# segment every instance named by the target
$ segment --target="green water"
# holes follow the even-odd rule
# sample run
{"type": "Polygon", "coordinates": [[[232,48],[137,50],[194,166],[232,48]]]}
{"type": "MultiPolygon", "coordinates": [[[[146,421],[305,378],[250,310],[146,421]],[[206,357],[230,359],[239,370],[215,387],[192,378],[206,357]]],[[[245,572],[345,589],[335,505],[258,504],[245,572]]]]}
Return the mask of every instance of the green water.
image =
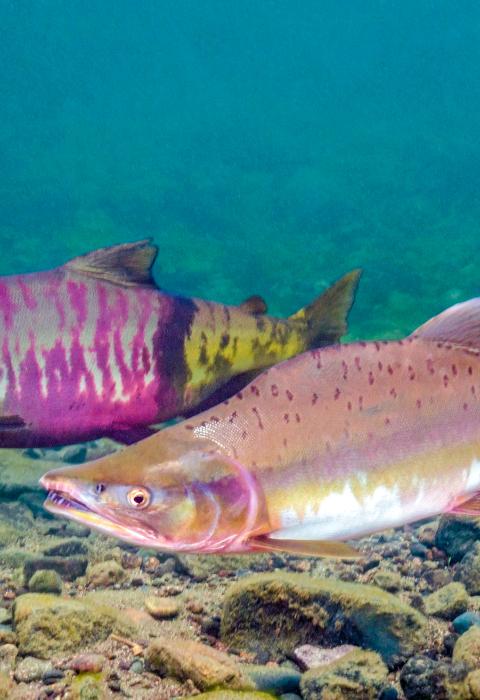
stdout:
{"type": "Polygon", "coordinates": [[[480,223],[480,6],[474,2],[357,2],[249,0],[70,2],[40,0],[2,3],[0,134],[0,273],[5,274],[48,268],[95,247],[152,236],[161,248],[155,272],[159,285],[177,292],[234,303],[253,293],[264,294],[273,313],[288,314],[308,301],[336,277],[358,265],[366,270],[351,319],[351,337],[398,337],[450,304],[479,294],[478,260],[480,223]]]}

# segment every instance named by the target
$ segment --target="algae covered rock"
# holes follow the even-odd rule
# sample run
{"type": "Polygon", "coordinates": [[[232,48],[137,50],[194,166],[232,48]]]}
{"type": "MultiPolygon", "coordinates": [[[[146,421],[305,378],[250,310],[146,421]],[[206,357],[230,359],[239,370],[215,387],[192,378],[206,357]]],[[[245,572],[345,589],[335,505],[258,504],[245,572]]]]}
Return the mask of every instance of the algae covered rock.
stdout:
{"type": "Polygon", "coordinates": [[[403,668],[400,675],[400,681],[404,694],[407,699],[414,698],[418,700],[430,700],[434,697],[442,698],[444,699],[448,698],[447,683],[448,673],[447,666],[443,664],[441,666],[435,661],[427,657],[418,656],[409,659],[403,668]]]}
{"type": "Polygon", "coordinates": [[[480,594],[480,543],[476,543],[468,553],[462,559],[455,572],[454,579],[464,584],[467,591],[472,595],[480,594]]]}
{"type": "Polygon", "coordinates": [[[131,635],[134,631],[130,625],[120,618],[116,610],[105,606],[95,605],[89,602],[63,598],[50,594],[28,593],[17,598],[14,605],[14,626],[17,636],[19,650],[22,655],[30,655],[42,659],[47,659],[56,654],[76,651],[88,644],[103,640],[114,631],[126,635],[131,635]]]}
{"type": "Polygon", "coordinates": [[[480,628],[476,626],[472,626],[471,628],[459,637],[455,645],[452,658],[454,662],[462,662],[472,669],[480,667],[480,628]]]}
{"type": "Polygon", "coordinates": [[[53,570],[37,570],[30,579],[28,583],[28,587],[29,591],[39,593],[61,593],[63,584],[61,578],[57,572],[53,570]]]}
{"type": "Polygon", "coordinates": [[[388,670],[378,653],[359,650],[353,650],[340,659],[322,667],[312,669],[304,674],[301,681],[301,692],[304,700],[376,700],[387,681],[388,670]]]}
{"type": "Polygon", "coordinates": [[[469,602],[469,596],[463,584],[457,582],[448,584],[444,586],[425,598],[425,612],[429,615],[436,616],[448,620],[452,620],[462,613],[466,612],[469,602]]]}
{"type": "Polygon", "coordinates": [[[476,542],[480,540],[480,519],[472,518],[468,516],[449,515],[442,516],[436,533],[435,542],[436,546],[447,554],[453,563],[460,561],[472,548],[476,542]]]}
{"type": "Polygon", "coordinates": [[[417,611],[394,596],[373,586],[344,582],[333,579],[314,579],[304,574],[274,574],[259,575],[243,579],[232,585],[225,596],[221,627],[221,639],[235,648],[271,654],[292,653],[295,648],[306,643],[330,647],[345,643],[369,648],[380,653],[388,665],[395,666],[420,648],[424,639],[426,619],[417,611]]]}
{"type": "Polygon", "coordinates": [[[255,685],[248,677],[237,662],[226,654],[201,643],[188,640],[169,640],[161,638],[157,638],[150,644],[145,653],[145,660],[149,669],[163,676],[169,676],[182,681],[190,679],[199,690],[207,690],[222,686],[233,689],[254,689],[255,685]]]}
{"type": "Polygon", "coordinates": [[[92,587],[107,587],[119,583],[125,579],[126,574],[123,568],[113,559],[88,566],[87,573],[86,572],[87,583],[92,587]]]}

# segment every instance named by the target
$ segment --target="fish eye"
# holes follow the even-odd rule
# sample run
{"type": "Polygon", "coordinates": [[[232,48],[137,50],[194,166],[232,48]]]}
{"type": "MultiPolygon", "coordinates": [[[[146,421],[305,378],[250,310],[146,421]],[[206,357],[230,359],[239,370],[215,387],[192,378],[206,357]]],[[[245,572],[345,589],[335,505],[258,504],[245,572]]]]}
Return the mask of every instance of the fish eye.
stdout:
{"type": "Polygon", "coordinates": [[[104,492],[106,489],[106,485],[103,483],[97,483],[95,489],[96,494],[100,494],[104,492]]]}
{"type": "Polygon", "coordinates": [[[146,488],[140,487],[134,487],[127,495],[127,499],[130,505],[135,508],[140,509],[147,507],[149,505],[151,498],[150,492],[146,488]]]}

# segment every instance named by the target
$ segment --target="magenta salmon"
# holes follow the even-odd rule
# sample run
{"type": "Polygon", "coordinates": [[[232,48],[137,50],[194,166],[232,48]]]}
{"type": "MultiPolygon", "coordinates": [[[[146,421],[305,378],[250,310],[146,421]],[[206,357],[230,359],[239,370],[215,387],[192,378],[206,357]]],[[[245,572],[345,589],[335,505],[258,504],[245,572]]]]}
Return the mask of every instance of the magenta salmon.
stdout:
{"type": "Polygon", "coordinates": [[[131,542],[173,551],[208,552],[244,552],[278,550],[320,555],[355,556],[355,551],[343,541],[445,512],[480,514],[480,299],[475,299],[445,311],[404,340],[347,344],[313,350],[265,371],[235,397],[192,419],[167,429],[119,453],[85,465],[53,471],[44,476],[41,482],[48,491],[47,509],[131,542]]]}
{"type": "Polygon", "coordinates": [[[288,319],[277,319],[266,315],[264,301],[254,296],[238,307],[167,294],[155,285],[150,271],[158,249],[147,240],[94,251],[51,271],[0,278],[0,447],[48,446],[108,436],[128,442],[151,433],[149,426],[194,410],[214,392],[240,374],[259,370],[314,345],[337,341],[346,329],[346,317],[351,306],[358,278],[357,271],[347,275],[312,304],[288,319]]]}

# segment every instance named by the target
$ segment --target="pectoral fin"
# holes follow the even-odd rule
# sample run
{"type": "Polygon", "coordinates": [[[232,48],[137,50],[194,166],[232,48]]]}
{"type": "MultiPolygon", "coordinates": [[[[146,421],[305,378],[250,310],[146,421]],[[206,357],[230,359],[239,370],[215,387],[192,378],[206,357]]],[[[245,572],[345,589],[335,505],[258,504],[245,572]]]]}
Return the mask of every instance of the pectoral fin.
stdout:
{"type": "Polygon", "coordinates": [[[261,551],[284,552],[297,555],[324,557],[332,557],[345,559],[360,558],[362,554],[349,545],[343,542],[333,541],[307,540],[289,540],[275,539],[263,536],[248,539],[248,543],[252,549],[261,551]]]}
{"type": "Polygon", "coordinates": [[[460,515],[465,515],[475,517],[480,517],[480,493],[476,493],[473,497],[468,500],[458,504],[448,511],[450,513],[460,515]]]}

